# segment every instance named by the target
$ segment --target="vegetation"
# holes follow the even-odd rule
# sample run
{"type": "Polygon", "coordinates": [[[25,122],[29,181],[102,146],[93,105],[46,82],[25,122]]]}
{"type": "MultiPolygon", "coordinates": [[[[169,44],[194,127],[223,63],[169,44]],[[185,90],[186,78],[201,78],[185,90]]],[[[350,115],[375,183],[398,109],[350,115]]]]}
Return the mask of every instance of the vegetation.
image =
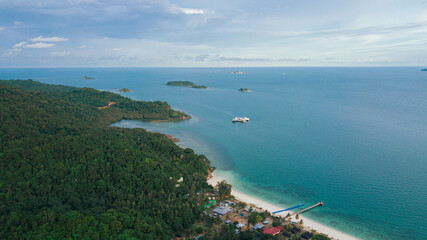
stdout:
{"type": "Polygon", "coordinates": [[[248,92],[250,90],[246,88],[241,88],[237,91],[246,92],[248,92]]]}
{"type": "Polygon", "coordinates": [[[87,88],[76,88],[63,86],[42,84],[34,81],[0,81],[0,172],[0,239],[170,239],[184,234],[201,216],[203,209],[195,192],[209,187],[206,182],[209,166],[208,160],[203,156],[196,155],[193,150],[180,148],[162,134],[150,133],[142,129],[126,129],[110,127],[110,124],[123,118],[156,119],[173,119],[188,116],[183,113],[172,110],[166,102],[146,102],[134,101],[116,94],[87,88]],[[112,102],[117,103],[105,109],[97,109],[112,102]],[[184,180],[176,186],[181,176],[184,180]]]}
{"type": "Polygon", "coordinates": [[[118,94],[109,92],[103,92],[89,88],[78,88],[66,86],[45,84],[30,80],[16,80],[10,81],[0,80],[0,84],[5,84],[25,90],[29,90],[37,92],[41,94],[48,94],[53,97],[61,99],[67,102],[76,103],[84,106],[88,109],[97,109],[97,107],[108,106],[108,104],[114,102],[115,104],[108,108],[103,109],[102,113],[96,112],[103,116],[97,119],[109,125],[112,122],[116,122],[122,119],[162,120],[177,119],[185,119],[190,118],[187,114],[173,110],[170,105],[165,102],[157,101],[152,102],[136,101],[118,94]]]}
{"type": "Polygon", "coordinates": [[[330,238],[326,236],[322,235],[317,234],[319,235],[314,235],[312,238],[312,240],[330,240],[330,238]]]}
{"type": "Polygon", "coordinates": [[[201,89],[206,89],[209,87],[202,85],[195,85],[193,82],[189,81],[172,81],[165,84],[168,86],[172,86],[187,87],[201,89]]]}
{"type": "Polygon", "coordinates": [[[87,76],[83,76],[82,79],[85,80],[94,80],[97,78],[87,76]]]}
{"type": "Polygon", "coordinates": [[[217,188],[216,189],[218,193],[219,201],[221,201],[231,196],[231,193],[232,185],[228,184],[226,180],[221,180],[223,181],[218,182],[215,188],[217,188]]]}
{"type": "Polygon", "coordinates": [[[130,92],[130,89],[126,88],[123,88],[118,91],[122,92],[130,92]]]}
{"type": "Polygon", "coordinates": [[[267,213],[263,212],[260,213],[255,211],[251,213],[248,218],[248,223],[252,224],[256,224],[257,223],[265,220],[267,216],[267,213]]]}

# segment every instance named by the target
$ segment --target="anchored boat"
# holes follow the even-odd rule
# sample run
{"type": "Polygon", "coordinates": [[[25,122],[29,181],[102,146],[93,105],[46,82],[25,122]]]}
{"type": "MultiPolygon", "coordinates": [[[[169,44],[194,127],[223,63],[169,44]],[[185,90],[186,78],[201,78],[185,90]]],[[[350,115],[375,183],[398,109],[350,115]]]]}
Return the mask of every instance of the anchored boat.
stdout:
{"type": "Polygon", "coordinates": [[[241,118],[243,117],[236,117],[232,119],[233,124],[234,123],[239,122],[245,123],[250,121],[250,118],[245,117],[241,118]]]}

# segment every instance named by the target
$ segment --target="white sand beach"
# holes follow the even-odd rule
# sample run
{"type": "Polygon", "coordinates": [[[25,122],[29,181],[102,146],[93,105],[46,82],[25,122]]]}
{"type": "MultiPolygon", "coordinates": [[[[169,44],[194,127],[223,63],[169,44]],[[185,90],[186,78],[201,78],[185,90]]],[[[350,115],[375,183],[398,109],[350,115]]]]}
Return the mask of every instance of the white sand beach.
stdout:
{"type": "MultiPolygon", "coordinates": [[[[300,215],[298,221],[302,219],[303,221],[303,225],[307,228],[312,229],[320,233],[325,234],[334,239],[341,240],[357,240],[358,238],[352,236],[332,228],[319,223],[300,215]]],[[[232,195],[241,201],[245,202],[249,204],[253,204],[260,208],[265,209],[271,212],[276,211],[283,209],[283,206],[281,207],[267,202],[255,197],[239,192],[232,188],[232,195]]],[[[216,185],[216,183],[224,179],[220,176],[216,175],[214,171],[212,174],[212,178],[208,180],[208,183],[214,186],[216,185]]],[[[284,213],[280,213],[277,215],[286,216],[288,212],[284,213]]],[[[293,211],[288,211],[291,212],[293,211]]]]}

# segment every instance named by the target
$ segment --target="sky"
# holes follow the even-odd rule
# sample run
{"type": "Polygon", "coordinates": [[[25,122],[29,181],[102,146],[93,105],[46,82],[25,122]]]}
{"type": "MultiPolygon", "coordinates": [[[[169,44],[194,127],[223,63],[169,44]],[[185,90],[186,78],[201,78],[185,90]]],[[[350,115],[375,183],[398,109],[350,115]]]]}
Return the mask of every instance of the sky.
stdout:
{"type": "Polygon", "coordinates": [[[427,67],[427,0],[360,0],[354,1],[336,0],[134,0],[0,0],[0,67],[208,67],[297,66],[414,66],[427,67]]]}

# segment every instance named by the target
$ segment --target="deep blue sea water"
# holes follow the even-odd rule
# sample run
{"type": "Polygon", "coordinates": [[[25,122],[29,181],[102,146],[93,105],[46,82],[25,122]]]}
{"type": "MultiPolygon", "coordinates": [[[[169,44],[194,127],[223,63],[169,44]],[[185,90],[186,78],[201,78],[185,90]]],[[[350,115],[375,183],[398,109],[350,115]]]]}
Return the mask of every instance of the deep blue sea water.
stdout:
{"type": "Polygon", "coordinates": [[[322,200],[327,206],[303,214],[312,219],[363,239],[427,239],[427,72],[421,72],[418,68],[180,68],[71,68],[67,69],[0,69],[0,79],[29,78],[43,82],[114,91],[126,87],[132,92],[120,94],[139,100],[163,100],[192,116],[192,120],[169,123],[151,123],[136,121],[124,121],[117,125],[127,127],[139,127],[170,134],[181,139],[181,145],[193,148],[200,154],[205,154],[218,169],[218,174],[226,176],[238,190],[283,206],[295,205],[301,202],[310,205],[322,200]],[[184,80],[208,86],[207,90],[164,86],[167,81],[184,80]],[[231,119],[236,116],[248,116],[252,120],[246,124],[232,124],[231,119]],[[82,76],[96,76],[97,80],[82,80],[82,76]],[[250,93],[238,92],[239,87],[251,89],[250,93]],[[230,74],[236,70],[244,71],[242,75],[230,74]]]}

